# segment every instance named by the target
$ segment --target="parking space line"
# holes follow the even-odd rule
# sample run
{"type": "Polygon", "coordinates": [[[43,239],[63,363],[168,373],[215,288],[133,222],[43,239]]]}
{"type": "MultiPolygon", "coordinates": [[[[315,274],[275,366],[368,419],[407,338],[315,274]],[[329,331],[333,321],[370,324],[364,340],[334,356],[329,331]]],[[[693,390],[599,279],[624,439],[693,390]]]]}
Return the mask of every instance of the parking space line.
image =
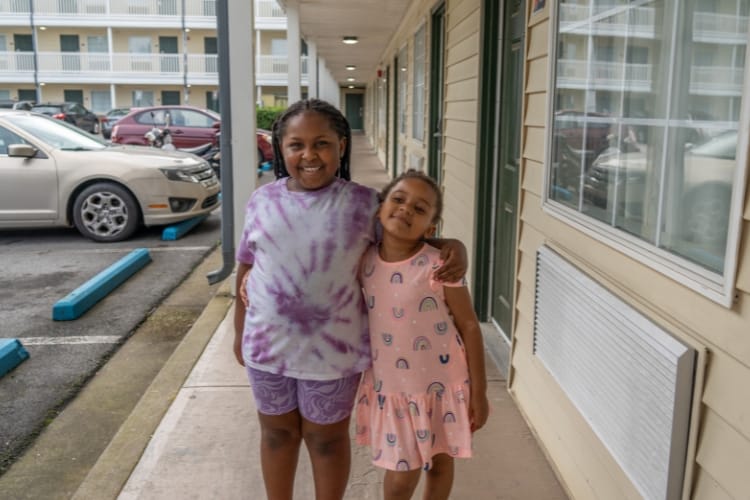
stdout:
{"type": "MultiPolygon", "coordinates": [[[[103,254],[124,253],[131,252],[137,248],[133,248],[100,249],[80,249],[60,250],[56,250],[57,253],[73,252],[77,254],[103,254]]],[[[151,252],[198,251],[205,252],[215,247],[206,245],[204,246],[180,246],[158,247],[146,247],[151,252]]],[[[142,247],[136,247],[139,248],[144,248],[142,247]]]]}
{"type": "Polygon", "coordinates": [[[117,336],[70,336],[68,337],[19,337],[23,344],[28,346],[33,345],[65,345],[88,344],[113,344],[121,342],[121,337],[117,336]]]}

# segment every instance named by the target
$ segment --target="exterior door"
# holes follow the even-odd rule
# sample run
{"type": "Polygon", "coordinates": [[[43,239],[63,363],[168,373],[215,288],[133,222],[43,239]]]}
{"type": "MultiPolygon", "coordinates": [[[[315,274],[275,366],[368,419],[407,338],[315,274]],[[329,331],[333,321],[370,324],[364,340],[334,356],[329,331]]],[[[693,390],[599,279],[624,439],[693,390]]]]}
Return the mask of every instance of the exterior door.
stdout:
{"type": "Polygon", "coordinates": [[[180,91],[165,91],[167,90],[161,92],[161,101],[162,105],[180,105],[180,91]]]}
{"type": "Polygon", "coordinates": [[[514,297],[516,225],[518,202],[519,174],[521,152],[520,146],[524,34],[524,22],[525,2],[521,0],[506,0],[500,10],[501,26],[498,49],[500,74],[497,93],[499,97],[496,129],[498,133],[496,144],[494,172],[496,197],[494,214],[493,269],[491,288],[492,292],[491,316],[509,341],[511,334],[514,297]]]}
{"type": "Polygon", "coordinates": [[[216,37],[204,37],[204,54],[206,55],[205,68],[206,73],[218,73],[218,45],[216,37]]]}
{"type": "Polygon", "coordinates": [[[80,71],[80,43],[78,35],[60,35],[60,46],[62,54],[62,71],[80,71]]]}
{"type": "Polygon", "coordinates": [[[428,171],[429,175],[440,183],[442,174],[443,126],[444,75],[445,14],[445,4],[443,3],[432,13],[431,59],[430,66],[434,68],[430,83],[430,105],[429,156],[428,171]]]}
{"type": "Polygon", "coordinates": [[[35,71],[34,58],[34,52],[32,35],[28,34],[13,34],[14,44],[14,49],[16,53],[16,69],[20,71],[35,71]]]}
{"type": "Polygon", "coordinates": [[[160,70],[163,72],[179,72],[179,66],[178,43],[177,37],[169,36],[160,36],[159,39],[160,65],[160,70]]]}
{"type": "Polygon", "coordinates": [[[352,130],[363,130],[363,94],[356,94],[350,93],[346,95],[345,102],[346,116],[352,130]]]}
{"type": "Polygon", "coordinates": [[[66,89],[63,91],[64,97],[64,102],[74,102],[83,105],[83,91],[75,89],[75,90],[66,89]]]}

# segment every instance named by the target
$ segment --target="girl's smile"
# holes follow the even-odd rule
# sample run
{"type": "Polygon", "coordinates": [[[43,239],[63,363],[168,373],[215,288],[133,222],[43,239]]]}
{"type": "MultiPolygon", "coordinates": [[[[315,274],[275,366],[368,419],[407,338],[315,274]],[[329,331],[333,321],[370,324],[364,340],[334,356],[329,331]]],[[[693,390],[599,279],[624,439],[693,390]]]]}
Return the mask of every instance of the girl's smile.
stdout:
{"type": "Polygon", "coordinates": [[[281,141],[281,148],[287,170],[291,178],[287,185],[289,190],[298,191],[309,191],[321,189],[332,183],[336,177],[340,165],[341,157],[345,151],[346,139],[340,138],[336,132],[330,125],[329,119],[322,114],[312,111],[306,111],[290,118],[281,141]]]}
{"type": "Polygon", "coordinates": [[[423,181],[417,178],[405,178],[400,181],[391,189],[379,210],[379,217],[384,230],[384,237],[410,241],[421,241],[422,238],[431,236],[435,229],[435,217],[436,195],[431,187],[423,181]]]}

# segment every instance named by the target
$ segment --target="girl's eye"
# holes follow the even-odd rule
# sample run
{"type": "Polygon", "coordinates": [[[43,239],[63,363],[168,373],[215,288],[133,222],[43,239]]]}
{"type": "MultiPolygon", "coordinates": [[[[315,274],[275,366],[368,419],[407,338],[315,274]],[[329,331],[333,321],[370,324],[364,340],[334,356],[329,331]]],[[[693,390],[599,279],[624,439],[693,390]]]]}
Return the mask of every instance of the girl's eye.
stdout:
{"type": "Polygon", "coordinates": [[[425,214],[426,212],[426,210],[422,207],[417,206],[415,209],[415,211],[419,214],[425,214]]]}
{"type": "Polygon", "coordinates": [[[326,147],[328,144],[328,142],[326,141],[319,141],[315,144],[319,147],[326,147]]]}
{"type": "Polygon", "coordinates": [[[399,196],[394,196],[391,198],[393,202],[398,203],[403,203],[403,198],[399,196]]]}

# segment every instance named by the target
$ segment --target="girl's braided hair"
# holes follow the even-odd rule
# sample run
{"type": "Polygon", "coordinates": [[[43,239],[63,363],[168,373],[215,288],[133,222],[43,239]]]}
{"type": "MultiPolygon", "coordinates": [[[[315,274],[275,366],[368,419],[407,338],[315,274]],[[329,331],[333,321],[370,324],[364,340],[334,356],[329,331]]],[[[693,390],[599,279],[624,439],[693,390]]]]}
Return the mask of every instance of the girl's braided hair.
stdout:
{"type": "Polygon", "coordinates": [[[350,167],[351,145],[351,129],[347,120],[339,110],[328,102],[318,99],[311,98],[298,101],[287,108],[274,122],[272,126],[272,144],[274,153],[273,166],[275,175],[277,179],[289,176],[283,157],[281,149],[281,143],[286,130],[287,123],[293,117],[307,111],[319,113],[327,118],[331,127],[339,137],[346,139],[345,151],[340,161],[340,165],[336,175],[345,180],[351,180],[350,167]]]}
{"type": "Polygon", "coordinates": [[[419,179],[428,185],[434,192],[436,196],[435,207],[435,212],[433,220],[434,223],[438,223],[441,218],[443,206],[443,198],[442,191],[436,180],[425,173],[421,171],[413,169],[408,169],[390,181],[381,191],[379,195],[379,199],[381,203],[386,200],[387,196],[400,181],[406,179],[419,179]]]}

